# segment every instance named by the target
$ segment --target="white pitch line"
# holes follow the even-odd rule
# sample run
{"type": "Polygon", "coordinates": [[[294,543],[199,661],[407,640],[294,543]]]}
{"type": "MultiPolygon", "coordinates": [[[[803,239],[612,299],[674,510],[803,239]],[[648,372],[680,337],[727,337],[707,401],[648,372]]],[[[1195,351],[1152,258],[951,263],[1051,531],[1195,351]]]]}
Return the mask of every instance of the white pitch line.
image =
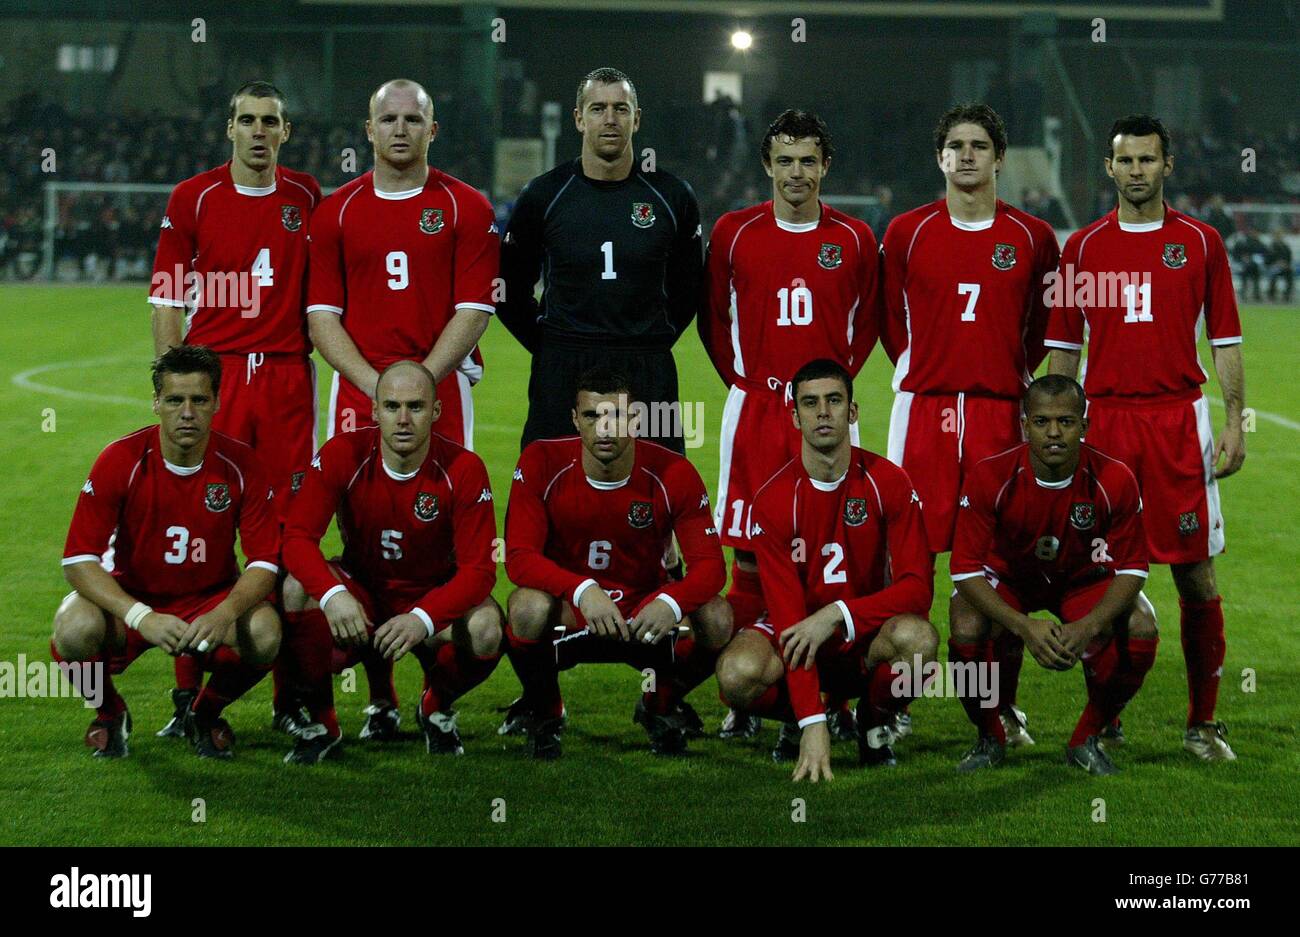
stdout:
{"type": "MultiPolygon", "coordinates": [[[[1285,417],[1266,411],[1253,408],[1247,408],[1253,410],[1256,415],[1260,418],[1273,423],[1295,431],[1300,431],[1300,422],[1293,421],[1285,417]]],[[[1220,399],[1211,395],[1206,395],[1208,400],[1218,406],[1223,406],[1223,401],[1220,399]]]]}
{"type": "Polygon", "coordinates": [[[134,398],[67,389],[31,380],[36,376],[54,371],[132,362],[137,358],[117,357],[65,362],[57,362],[34,367],[12,376],[11,380],[13,384],[21,388],[38,393],[54,395],[74,399],[108,403],[137,407],[148,406],[149,401],[148,397],[134,398]]]}

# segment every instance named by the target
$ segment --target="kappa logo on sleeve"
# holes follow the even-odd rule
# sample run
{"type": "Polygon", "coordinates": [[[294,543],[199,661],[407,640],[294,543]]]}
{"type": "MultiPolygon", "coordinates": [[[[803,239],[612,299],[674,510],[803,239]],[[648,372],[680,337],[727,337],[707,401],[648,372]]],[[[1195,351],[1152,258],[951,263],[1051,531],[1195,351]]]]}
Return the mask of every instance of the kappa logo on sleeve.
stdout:
{"type": "Polygon", "coordinates": [[[513,477],[513,481],[520,482],[524,482],[524,476],[522,468],[518,467],[514,470],[513,477]]]}
{"type": "Polygon", "coordinates": [[[322,470],[321,457],[318,455],[314,457],[311,463],[311,468],[320,471],[322,470]]]}
{"type": "Polygon", "coordinates": [[[476,503],[489,503],[493,501],[493,495],[489,488],[483,488],[476,503]]]}
{"type": "Polygon", "coordinates": [[[93,487],[92,481],[88,478],[82,487],[81,492],[88,495],[94,496],[95,493],[93,487]]]}
{"type": "Polygon", "coordinates": [[[701,497],[699,505],[699,509],[704,509],[709,507],[709,498],[706,492],[701,497]]]}
{"type": "Polygon", "coordinates": [[[160,229],[172,229],[173,226],[168,216],[164,215],[160,225],[160,229]]]}
{"type": "MultiPolygon", "coordinates": [[[[969,508],[971,505],[968,496],[962,495],[959,502],[959,506],[962,508],[969,508]]],[[[912,494],[915,500],[915,493],[912,494]]]]}

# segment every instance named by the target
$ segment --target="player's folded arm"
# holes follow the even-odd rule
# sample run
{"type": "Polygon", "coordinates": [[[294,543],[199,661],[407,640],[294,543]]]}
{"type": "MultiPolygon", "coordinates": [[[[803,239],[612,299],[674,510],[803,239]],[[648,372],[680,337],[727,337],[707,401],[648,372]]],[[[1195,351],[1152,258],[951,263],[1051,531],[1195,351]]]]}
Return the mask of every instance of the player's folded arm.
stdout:
{"type": "Polygon", "coordinates": [[[340,487],[336,465],[343,460],[335,460],[327,449],[339,449],[328,444],[321,451],[304,477],[301,489],[293,500],[284,530],[281,551],[284,565],[321,607],[338,592],[346,589],[330,566],[320,548],[320,543],[338,507],[340,487]]]}
{"type": "Polygon", "coordinates": [[[542,238],[544,205],[538,203],[538,194],[530,183],[520,194],[508,221],[500,249],[500,275],[504,284],[504,298],[495,305],[496,316],[512,335],[530,352],[536,352],[541,331],[537,321],[539,308],[534,291],[542,272],[544,253],[542,238]]]}
{"type": "Polygon", "coordinates": [[[683,616],[689,615],[718,595],[726,584],[726,564],[703,482],[692,465],[682,459],[664,479],[673,492],[673,502],[677,507],[673,515],[673,527],[685,565],[686,575],[680,580],[666,584],[657,595],[666,597],[679,622],[683,616]]]}
{"type": "MultiPolygon", "coordinates": [[[[542,499],[531,488],[530,483],[516,480],[513,484],[506,516],[506,572],[511,582],[518,587],[536,589],[578,605],[579,591],[595,583],[594,579],[566,570],[544,555],[549,527],[549,522],[542,499]]],[[[533,467],[521,459],[520,468],[526,478],[534,477],[533,467]]]]}

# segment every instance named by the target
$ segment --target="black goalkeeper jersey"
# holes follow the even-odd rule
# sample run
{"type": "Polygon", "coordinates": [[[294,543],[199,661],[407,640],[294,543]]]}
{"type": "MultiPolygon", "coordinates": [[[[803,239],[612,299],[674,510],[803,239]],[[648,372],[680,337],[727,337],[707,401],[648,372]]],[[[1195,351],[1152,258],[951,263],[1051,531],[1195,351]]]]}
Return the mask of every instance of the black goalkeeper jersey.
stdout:
{"type": "Polygon", "coordinates": [[[702,292],[703,258],[699,209],[694,193],[685,182],[665,172],[643,172],[635,166],[627,179],[616,181],[593,180],[582,174],[580,159],[572,160],[532,180],[518,196],[502,241],[501,272],[505,282],[505,300],[497,304],[497,316],[526,348],[533,352],[544,332],[563,340],[594,344],[605,342],[643,342],[648,346],[669,347],[693,320],[702,292]],[[533,291],[540,275],[544,291],[539,305],[533,291]]]}

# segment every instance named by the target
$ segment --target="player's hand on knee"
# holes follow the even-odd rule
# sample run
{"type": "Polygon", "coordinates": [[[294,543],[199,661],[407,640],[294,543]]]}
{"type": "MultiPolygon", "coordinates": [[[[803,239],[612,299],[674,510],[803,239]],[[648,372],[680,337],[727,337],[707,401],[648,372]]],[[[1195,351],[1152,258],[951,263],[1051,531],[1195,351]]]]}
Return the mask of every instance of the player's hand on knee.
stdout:
{"type": "Polygon", "coordinates": [[[1082,618],[1075,622],[1062,625],[1059,630],[1062,645],[1070,656],[1072,664],[1080,659],[1089,645],[1099,632],[1101,628],[1090,619],[1082,618]]]}
{"type": "Polygon", "coordinates": [[[666,602],[656,598],[645,604],[635,615],[628,624],[633,640],[656,644],[671,632],[677,625],[676,615],[666,602]]]}
{"type": "Polygon", "coordinates": [[[190,624],[179,645],[181,651],[189,651],[203,653],[213,650],[219,645],[233,643],[235,623],[234,615],[230,615],[219,607],[197,617],[190,624]]]}
{"type": "Polygon", "coordinates": [[[814,664],[816,655],[821,647],[834,633],[838,623],[842,621],[841,614],[835,606],[828,606],[788,628],[779,637],[785,662],[790,669],[797,669],[800,665],[811,671],[814,664]]]}
{"type": "Polygon", "coordinates": [[[618,636],[623,640],[629,640],[630,634],[627,625],[615,602],[599,586],[585,589],[580,599],[579,608],[587,622],[591,631],[599,636],[610,637],[618,636]]]}
{"type": "Polygon", "coordinates": [[[335,640],[341,647],[351,647],[364,645],[367,641],[370,624],[362,605],[350,592],[342,591],[333,595],[323,609],[335,640]]]}
{"type": "Polygon", "coordinates": [[[822,779],[829,781],[834,779],[830,764],[830,738],[827,724],[825,721],[812,724],[804,728],[801,735],[799,756],[792,778],[796,782],[805,779],[815,783],[822,779]]]}
{"type": "Polygon", "coordinates": [[[1072,666],[1073,662],[1057,631],[1057,624],[1049,620],[1030,618],[1022,637],[1031,654],[1040,665],[1048,669],[1065,670],[1072,666]]]}
{"type": "Polygon", "coordinates": [[[428,637],[428,631],[423,621],[414,614],[407,613],[392,617],[378,628],[374,636],[375,647],[384,658],[390,658],[395,661],[400,659],[418,644],[428,637]]]}
{"type": "Polygon", "coordinates": [[[175,655],[183,648],[182,641],[190,625],[182,619],[172,615],[156,612],[151,612],[139,622],[139,630],[142,636],[152,644],[163,649],[168,653],[175,655]]]}

